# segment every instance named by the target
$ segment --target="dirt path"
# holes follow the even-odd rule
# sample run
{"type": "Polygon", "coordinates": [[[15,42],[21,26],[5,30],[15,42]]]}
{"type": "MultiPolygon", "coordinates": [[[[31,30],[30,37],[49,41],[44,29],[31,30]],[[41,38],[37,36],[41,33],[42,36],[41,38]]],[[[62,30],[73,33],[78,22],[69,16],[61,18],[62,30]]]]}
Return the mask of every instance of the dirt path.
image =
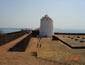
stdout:
{"type": "Polygon", "coordinates": [[[15,45],[23,39],[29,35],[30,34],[24,34],[24,35],[10,42],[5,44],[6,45],[0,46],[0,52],[6,52],[7,50],[15,45]]]}
{"type": "Polygon", "coordinates": [[[30,52],[28,53],[36,52],[37,52],[38,47],[37,49],[38,39],[36,38],[31,38],[30,42],[26,50],[26,53],[30,52]]]}
{"type": "Polygon", "coordinates": [[[38,39],[36,38],[31,38],[30,42],[25,52],[8,52],[8,49],[16,44],[24,38],[28,36],[28,34],[26,34],[21,37],[13,41],[12,41],[9,43],[5,45],[0,47],[0,65],[64,65],[59,63],[48,61],[43,59],[37,58],[36,57],[31,55],[31,52],[37,52],[37,47],[38,39]],[[4,52],[6,53],[3,53],[4,52]]]}

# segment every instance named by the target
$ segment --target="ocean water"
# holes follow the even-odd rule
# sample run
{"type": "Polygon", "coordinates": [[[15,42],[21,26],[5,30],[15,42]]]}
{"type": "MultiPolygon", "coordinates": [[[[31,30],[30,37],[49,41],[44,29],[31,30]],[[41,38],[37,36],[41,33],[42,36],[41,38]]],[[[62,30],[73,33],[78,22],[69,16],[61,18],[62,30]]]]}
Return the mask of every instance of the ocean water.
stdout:
{"type": "MultiPolygon", "coordinates": [[[[58,32],[69,33],[85,33],[85,30],[80,30],[76,29],[78,30],[68,29],[56,29],[55,27],[54,32],[58,32]]],[[[19,31],[22,29],[20,28],[0,28],[0,33],[9,33],[19,31]]]]}
{"type": "Polygon", "coordinates": [[[85,30],[83,29],[54,29],[54,32],[58,32],[69,33],[85,33],[85,30]]]}
{"type": "Polygon", "coordinates": [[[9,33],[19,31],[22,29],[18,28],[0,28],[0,33],[4,33],[2,34],[9,33]]]}

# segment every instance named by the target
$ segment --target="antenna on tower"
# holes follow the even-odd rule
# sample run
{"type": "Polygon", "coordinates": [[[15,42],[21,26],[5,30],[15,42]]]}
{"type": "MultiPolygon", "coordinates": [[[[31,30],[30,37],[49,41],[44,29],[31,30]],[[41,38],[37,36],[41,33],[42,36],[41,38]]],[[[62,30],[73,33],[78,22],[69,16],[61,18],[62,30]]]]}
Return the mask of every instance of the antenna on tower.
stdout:
{"type": "Polygon", "coordinates": [[[42,15],[47,15],[48,13],[47,9],[46,8],[42,8],[42,11],[40,11],[44,14],[42,15]]]}

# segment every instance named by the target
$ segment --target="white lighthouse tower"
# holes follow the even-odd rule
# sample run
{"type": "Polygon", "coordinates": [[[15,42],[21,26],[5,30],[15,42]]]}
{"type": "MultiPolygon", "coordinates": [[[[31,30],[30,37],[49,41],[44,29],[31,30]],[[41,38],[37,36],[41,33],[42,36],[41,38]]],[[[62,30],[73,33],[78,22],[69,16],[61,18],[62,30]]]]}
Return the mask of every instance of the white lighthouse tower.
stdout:
{"type": "Polygon", "coordinates": [[[45,15],[45,16],[41,18],[40,29],[40,36],[52,37],[51,36],[53,35],[53,20],[49,17],[47,16],[49,15],[45,15]]]}

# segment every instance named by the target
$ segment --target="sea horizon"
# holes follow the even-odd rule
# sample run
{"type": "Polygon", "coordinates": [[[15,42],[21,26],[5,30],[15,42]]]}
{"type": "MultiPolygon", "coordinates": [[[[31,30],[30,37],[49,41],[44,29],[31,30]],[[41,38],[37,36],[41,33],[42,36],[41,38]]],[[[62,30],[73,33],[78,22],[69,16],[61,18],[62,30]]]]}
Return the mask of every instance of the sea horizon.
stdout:
{"type": "MultiPolygon", "coordinates": [[[[54,28],[53,32],[62,32],[62,33],[85,33],[85,30],[81,30],[81,29],[58,29],[58,28],[54,28]]],[[[0,28],[0,33],[11,33],[11,32],[16,32],[16,31],[19,31],[23,29],[27,29],[27,28],[0,28]]],[[[29,28],[28,29],[29,29],[29,28]]]]}

